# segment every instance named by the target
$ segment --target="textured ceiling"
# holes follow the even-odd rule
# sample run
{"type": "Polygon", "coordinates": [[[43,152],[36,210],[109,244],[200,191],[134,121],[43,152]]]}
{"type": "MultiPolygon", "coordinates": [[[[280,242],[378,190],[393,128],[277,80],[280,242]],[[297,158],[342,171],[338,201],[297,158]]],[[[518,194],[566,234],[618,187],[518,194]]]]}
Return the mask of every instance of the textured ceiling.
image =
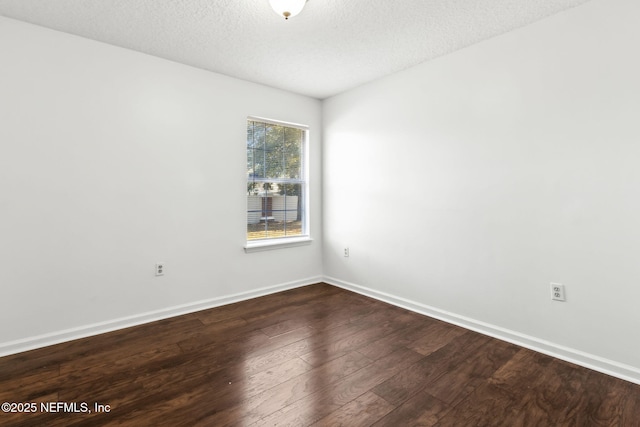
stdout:
{"type": "Polygon", "coordinates": [[[367,82],[530,23],[589,0],[310,0],[300,15],[285,21],[272,11],[267,0],[0,0],[0,15],[24,21],[153,55],[208,70],[322,99],[367,82]]]}

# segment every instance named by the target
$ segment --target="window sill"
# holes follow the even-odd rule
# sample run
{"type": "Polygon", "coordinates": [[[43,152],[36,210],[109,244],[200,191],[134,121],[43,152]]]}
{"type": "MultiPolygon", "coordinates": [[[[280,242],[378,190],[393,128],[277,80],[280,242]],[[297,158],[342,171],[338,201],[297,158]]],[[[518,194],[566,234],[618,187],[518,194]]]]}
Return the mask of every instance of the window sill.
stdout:
{"type": "Polygon", "coordinates": [[[279,249],[301,246],[311,244],[313,240],[308,236],[301,237],[283,238],[269,240],[265,240],[248,242],[244,248],[246,253],[251,253],[255,252],[279,249]]]}

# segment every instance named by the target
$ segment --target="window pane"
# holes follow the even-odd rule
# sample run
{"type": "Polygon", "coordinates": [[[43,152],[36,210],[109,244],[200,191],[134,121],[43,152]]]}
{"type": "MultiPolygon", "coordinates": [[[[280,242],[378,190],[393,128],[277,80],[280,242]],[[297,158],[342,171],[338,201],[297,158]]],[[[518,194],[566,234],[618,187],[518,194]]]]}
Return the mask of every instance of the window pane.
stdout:
{"type": "Polygon", "coordinates": [[[266,161],[264,149],[265,149],[265,125],[261,123],[249,121],[247,128],[247,174],[248,180],[255,177],[260,178],[265,178],[265,161],[266,161]]]}
{"type": "Polygon", "coordinates": [[[265,177],[272,178],[276,178],[280,177],[281,165],[281,158],[278,154],[278,151],[282,143],[282,126],[269,125],[267,128],[265,139],[265,146],[264,150],[265,160],[265,177]]]}
{"type": "Polygon", "coordinates": [[[299,236],[305,234],[303,229],[304,205],[303,184],[283,184],[266,183],[257,184],[248,196],[248,215],[247,240],[271,238],[299,236]]]}
{"type": "Polygon", "coordinates": [[[290,147],[283,153],[285,165],[285,173],[288,178],[302,178],[301,161],[301,150],[298,148],[290,147]]]}

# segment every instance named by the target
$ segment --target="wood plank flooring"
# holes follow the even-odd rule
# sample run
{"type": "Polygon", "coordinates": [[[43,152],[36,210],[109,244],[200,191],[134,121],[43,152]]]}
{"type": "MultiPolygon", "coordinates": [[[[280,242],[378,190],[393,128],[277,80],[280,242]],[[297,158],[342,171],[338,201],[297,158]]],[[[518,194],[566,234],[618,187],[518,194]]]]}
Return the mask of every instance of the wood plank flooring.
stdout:
{"type": "Polygon", "coordinates": [[[325,284],[319,284],[54,346],[0,358],[0,402],[36,403],[35,413],[0,413],[0,426],[370,426],[640,426],[640,386],[635,385],[325,284]],[[109,412],[95,412],[94,403],[109,405],[109,412]],[[77,407],[60,407],[54,402],[77,403],[77,407]],[[42,405],[60,412],[45,412],[42,405]],[[92,413],[82,412],[84,402],[92,413]]]}

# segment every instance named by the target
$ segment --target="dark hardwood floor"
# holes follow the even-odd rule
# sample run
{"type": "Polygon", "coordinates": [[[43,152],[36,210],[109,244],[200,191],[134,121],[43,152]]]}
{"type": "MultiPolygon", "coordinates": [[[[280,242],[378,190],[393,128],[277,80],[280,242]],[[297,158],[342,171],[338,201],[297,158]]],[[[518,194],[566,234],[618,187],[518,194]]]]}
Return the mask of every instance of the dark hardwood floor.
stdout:
{"type": "Polygon", "coordinates": [[[45,348],[0,358],[0,402],[37,403],[35,413],[0,413],[0,426],[91,426],[114,425],[149,426],[372,426],[640,426],[640,386],[635,385],[325,284],[318,284],[247,301],[45,348]],[[55,402],[77,403],[76,410],[93,412],[67,412],[55,402]],[[95,403],[109,406],[109,412],[95,412],[95,403]],[[59,413],[43,412],[42,404],[59,413]]]}

